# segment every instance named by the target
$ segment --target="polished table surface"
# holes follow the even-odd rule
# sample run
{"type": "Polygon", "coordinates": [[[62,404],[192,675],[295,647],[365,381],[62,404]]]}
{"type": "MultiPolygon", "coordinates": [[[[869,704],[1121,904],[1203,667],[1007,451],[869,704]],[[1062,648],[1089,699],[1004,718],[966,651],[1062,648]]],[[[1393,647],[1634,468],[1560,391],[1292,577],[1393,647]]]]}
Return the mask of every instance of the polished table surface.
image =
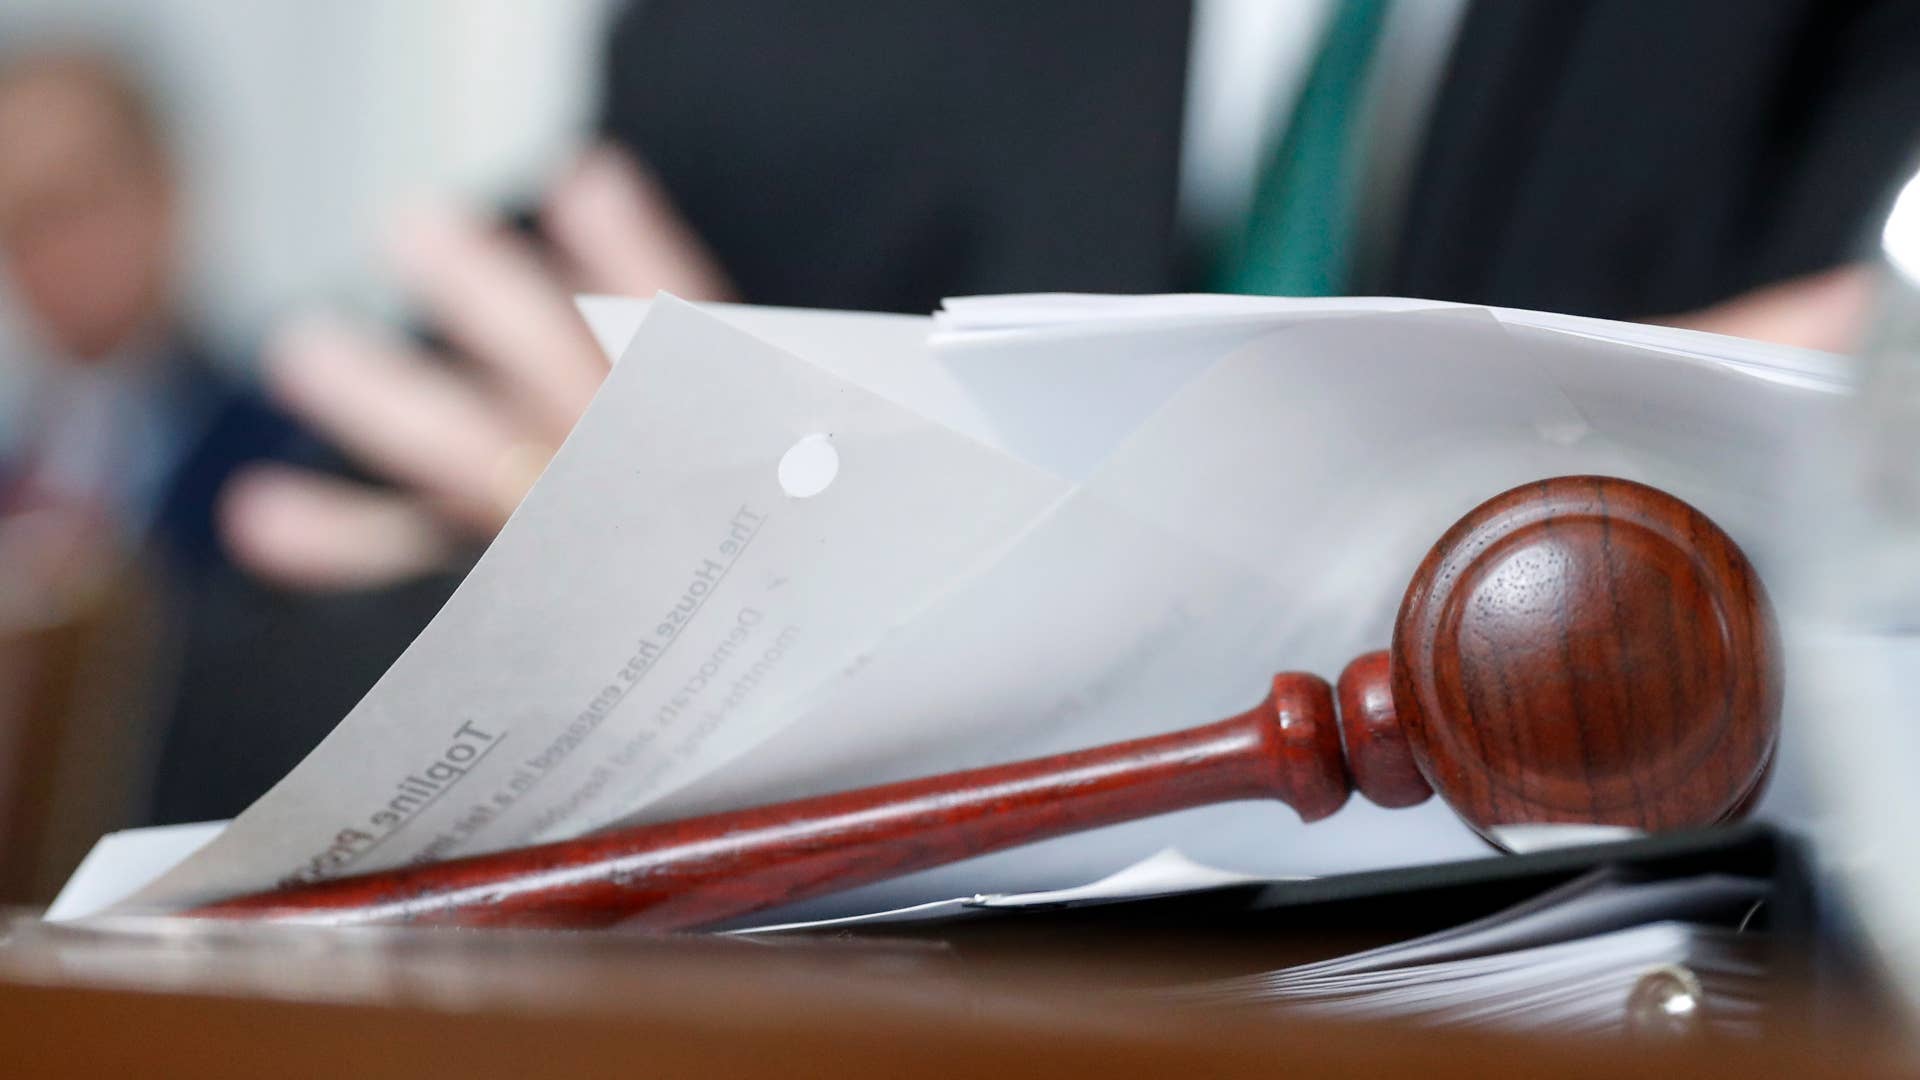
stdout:
{"type": "Polygon", "coordinates": [[[1282,1013],[1174,1006],[1139,990],[1141,972],[1168,962],[1162,955],[1096,961],[1041,953],[1015,962],[961,963],[940,943],[458,931],[330,930],[212,925],[165,919],[101,929],[50,926],[21,915],[8,920],[0,942],[0,1076],[351,1076],[360,1077],[621,1075],[824,1076],[968,1075],[973,1077],[1229,1075],[1476,1076],[1848,1076],[1908,1073],[1913,1050],[1883,1026],[1775,1032],[1755,1041],[1707,1036],[1576,1041],[1318,1022],[1282,1013]]]}

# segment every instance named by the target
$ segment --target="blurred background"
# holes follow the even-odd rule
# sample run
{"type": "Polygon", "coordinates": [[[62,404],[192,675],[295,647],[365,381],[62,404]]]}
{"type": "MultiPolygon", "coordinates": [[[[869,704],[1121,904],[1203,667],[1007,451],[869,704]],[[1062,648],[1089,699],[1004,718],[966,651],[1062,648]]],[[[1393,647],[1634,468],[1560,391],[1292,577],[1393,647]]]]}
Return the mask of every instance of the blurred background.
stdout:
{"type": "Polygon", "coordinates": [[[458,571],[381,593],[359,588],[282,589],[235,568],[214,522],[219,488],[249,458],[291,458],[337,471],[345,464],[257,393],[264,344],[290,313],[320,306],[368,320],[404,321],[408,310],[382,247],[401,208],[445,200],[480,206],[528,206],[586,141],[610,2],[567,0],[532,5],[499,0],[237,4],[215,0],[12,0],[0,7],[1,177],[7,256],[0,268],[0,720],[0,899],[45,898],[99,829],[146,819],[206,816],[291,764],[375,678],[449,589],[458,571]],[[201,779],[168,792],[155,787],[161,760],[201,757],[235,725],[284,733],[214,755],[239,786],[207,803],[201,779]]]}
{"type": "MultiPolygon", "coordinates": [[[[403,202],[449,191],[493,202],[529,202],[589,133],[602,40],[614,0],[561,0],[530,5],[506,0],[349,0],[327,4],[236,4],[226,0],[10,0],[0,8],[0,52],[11,55],[61,46],[102,50],[128,65],[151,89],[180,166],[188,213],[188,299],[206,331],[236,362],[261,340],[275,316],[320,298],[391,315],[401,311],[394,282],[377,254],[381,226],[403,202]]],[[[8,407],[19,406],[18,371],[6,364],[8,407]]],[[[22,329],[16,316],[3,324],[14,349],[22,329]]]]}

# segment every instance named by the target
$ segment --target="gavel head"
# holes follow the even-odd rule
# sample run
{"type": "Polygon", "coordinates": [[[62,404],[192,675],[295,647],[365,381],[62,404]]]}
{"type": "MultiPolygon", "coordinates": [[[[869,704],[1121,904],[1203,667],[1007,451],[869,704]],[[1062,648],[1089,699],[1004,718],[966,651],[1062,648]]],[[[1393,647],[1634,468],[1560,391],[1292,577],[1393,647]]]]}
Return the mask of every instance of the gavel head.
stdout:
{"type": "Polygon", "coordinates": [[[1777,739],[1782,692],[1781,649],[1770,603],[1747,558],[1724,532],[1694,508],[1656,489],[1619,478],[1561,477],[1513,489],[1478,506],[1435,543],[1408,587],[1394,630],[1390,665],[1377,655],[1354,662],[1339,685],[1350,765],[1361,792],[1391,806],[1420,801],[1422,777],[1465,821],[1492,840],[1505,826],[1562,823],[1613,825],[1651,831],[1709,825],[1741,813],[1759,790],[1777,739]]]}

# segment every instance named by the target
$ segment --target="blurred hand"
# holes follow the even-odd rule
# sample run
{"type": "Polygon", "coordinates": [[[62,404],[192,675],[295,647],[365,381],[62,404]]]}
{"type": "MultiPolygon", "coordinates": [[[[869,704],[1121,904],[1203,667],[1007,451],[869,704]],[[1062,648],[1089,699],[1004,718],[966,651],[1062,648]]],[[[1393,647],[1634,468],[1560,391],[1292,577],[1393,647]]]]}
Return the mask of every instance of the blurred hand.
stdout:
{"type": "Polygon", "coordinates": [[[1847,266],[1756,289],[1700,311],[1650,321],[1672,326],[1836,352],[1851,352],[1864,329],[1872,299],[1872,274],[1863,266],[1847,266]]]}
{"type": "Polygon", "coordinates": [[[234,557],[254,571],[279,583],[316,589],[380,586],[435,569],[468,543],[486,541],[503,524],[591,399],[609,365],[572,303],[571,294],[584,291],[647,296],[664,289],[688,299],[725,300],[732,291],[713,259],[641,168],[615,149],[600,147],[585,154],[549,194],[541,220],[557,254],[549,261],[522,240],[473,215],[445,209],[406,220],[390,246],[397,271],[459,354],[448,362],[392,334],[323,317],[303,317],[274,336],[265,357],[268,388],[279,402],[370,471],[392,481],[399,490],[379,489],[284,466],[256,466],[236,476],[222,496],[221,528],[234,557]]]}

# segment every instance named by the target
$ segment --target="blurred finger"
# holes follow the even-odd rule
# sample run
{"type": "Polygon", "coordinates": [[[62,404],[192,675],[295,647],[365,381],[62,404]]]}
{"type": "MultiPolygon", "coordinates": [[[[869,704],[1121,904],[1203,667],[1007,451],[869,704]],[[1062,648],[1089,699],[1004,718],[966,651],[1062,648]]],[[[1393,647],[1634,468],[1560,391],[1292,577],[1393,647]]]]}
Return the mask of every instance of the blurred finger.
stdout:
{"type": "Polygon", "coordinates": [[[1845,266],[1758,288],[1706,309],[1652,321],[1679,327],[1827,351],[1849,352],[1856,346],[1867,321],[1872,297],[1872,276],[1861,266],[1845,266]]]}
{"type": "Polygon", "coordinates": [[[268,348],[267,369],[273,396],[337,442],[342,449],[369,468],[406,485],[417,487],[476,529],[491,532],[506,520],[532,478],[551,452],[483,391],[404,344],[331,320],[311,318],[290,326],[268,348]]]}
{"type": "Polygon", "coordinates": [[[416,212],[403,220],[390,244],[397,267],[449,337],[485,366],[514,404],[536,422],[549,440],[560,442],[590,400],[607,371],[607,361],[565,292],[526,245],[472,216],[449,209],[416,212]]]}
{"type": "Polygon", "coordinates": [[[733,290],[707,247],[680,216],[657,181],[626,153],[604,144],[585,153],[549,192],[541,219],[548,233],[579,273],[578,286],[584,290],[634,296],[650,296],[661,289],[692,300],[728,300],[733,290]]]}
{"type": "Polygon", "coordinates": [[[237,474],[223,490],[218,514],[222,537],[238,562],[261,576],[290,587],[309,589],[373,588],[393,584],[446,566],[457,548],[434,514],[415,500],[303,470],[277,465],[258,465],[237,474]]]}

